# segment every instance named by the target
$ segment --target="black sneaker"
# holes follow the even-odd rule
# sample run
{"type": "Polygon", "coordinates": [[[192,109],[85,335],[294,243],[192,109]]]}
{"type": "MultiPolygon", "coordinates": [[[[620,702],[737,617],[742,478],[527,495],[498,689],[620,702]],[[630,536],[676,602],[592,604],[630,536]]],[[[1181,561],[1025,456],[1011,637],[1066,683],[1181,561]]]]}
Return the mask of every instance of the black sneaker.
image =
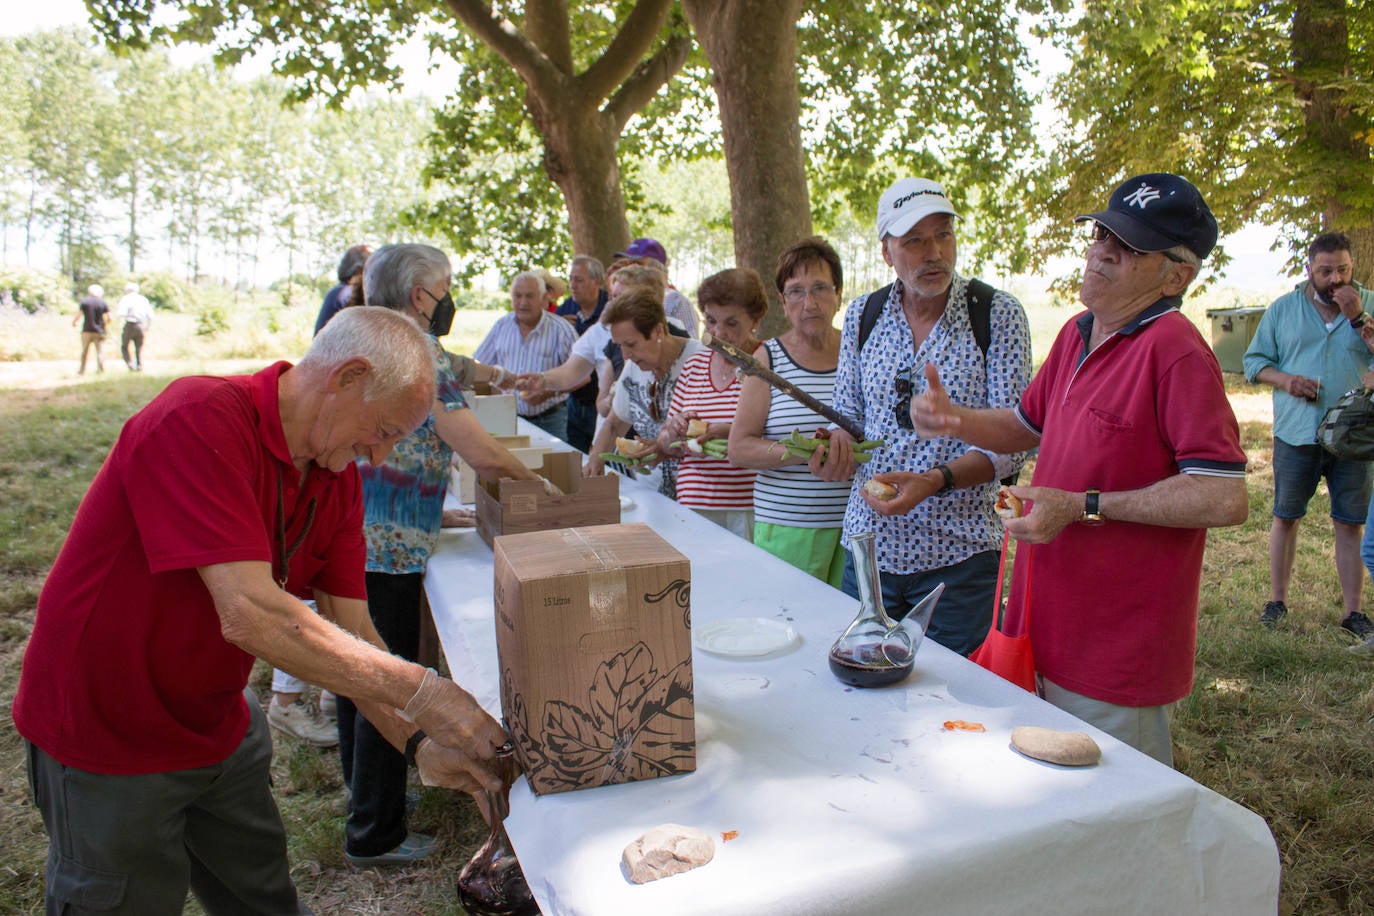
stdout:
{"type": "Polygon", "coordinates": [[[1285,603],[1281,601],[1269,601],[1265,605],[1258,622],[1267,627],[1274,627],[1288,612],[1285,603]]]}
{"type": "Polygon", "coordinates": [[[1340,626],[1360,639],[1364,639],[1374,634],[1374,624],[1364,613],[1356,612],[1349,615],[1341,622],[1340,626]]]}

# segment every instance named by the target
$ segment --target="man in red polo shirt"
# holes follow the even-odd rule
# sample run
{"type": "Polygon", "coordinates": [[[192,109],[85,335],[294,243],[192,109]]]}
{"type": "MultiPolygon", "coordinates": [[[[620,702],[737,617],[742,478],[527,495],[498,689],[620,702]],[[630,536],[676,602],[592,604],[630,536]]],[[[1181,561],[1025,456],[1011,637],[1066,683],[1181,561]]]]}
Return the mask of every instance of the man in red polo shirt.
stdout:
{"type": "Polygon", "coordinates": [[[1010,535],[1035,547],[1018,551],[1009,603],[1009,632],[1018,633],[1029,602],[1030,637],[1045,699],[1167,764],[1172,762],[1168,710],[1192,688],[1201,564],[1207,528],[1240,524],[1248,514],[1244,454],[1216,358],[1181,309],[1182,296],[1217,241],[1217,223],[1196,188],[1178,176],[1159,173],[1133,177],[1115,190],[1106,210],[1077,218],[1092,225],[1080,297],[1087,310],[1066,325],[1016,408],[979,411],[951,404],[932,367],[927,367],[927,390],[912,401],[912,420],[923,435],[950,435],[1002,453],[1040,447],[1031,485],[1011,489],[1034,504],[1026,516],[1005,522],[1010,535]]]}
{"type": "Polygon", "coordinates": [[[13,710],[15,725],[26,740],[31,784],[51,840],[46,873],[48,912],[172,913],[182,911],[189,886],[209,912],[304,913],[289,876],[285,834],[267,782],[271,743],[263,712],[243,695],[255,656],[356,701],[381,732],[416,763],[425,782],[465,789],[500,787],[488,763],[506,733],[458,686],[386,652],[367,615],[360,479],[353,458],[378,462],[429,414],[435,382],[424,336],[410,320],[387,309],[358,307],[341,313],[319,334],[299,364],[278,363],[250,377],[178,379],[128,421],[84,498],[40,596],[13,710]],[[316,596],[318,616],[295,596],[309,590],[316,596]]]}

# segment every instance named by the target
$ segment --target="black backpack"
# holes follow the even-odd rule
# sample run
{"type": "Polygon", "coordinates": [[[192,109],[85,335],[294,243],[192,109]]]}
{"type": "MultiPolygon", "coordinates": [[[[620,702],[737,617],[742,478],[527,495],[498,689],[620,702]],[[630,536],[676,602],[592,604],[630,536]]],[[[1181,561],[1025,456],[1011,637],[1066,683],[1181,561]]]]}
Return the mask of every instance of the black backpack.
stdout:
{"type": "MultiPolygon", "coordinates": [[[[991,332],[990,321],[991,303],[996,290],[981,280],[971,278],[967,283],[967,307],[971,328],[977,344],[985,359],[990,344],[991,332]]],[[[894,284],[890,284],[870,294],[865,302],[858,331],[856,351],[861,352],[871,334],[883,307],[890,296],[894,284]]],[[[1014,486],[1020,477],[1018,472],[999,481],[1005,486],[1014,486]]]]}
{"type": "MultiPolygon", "coordinates": [[[[980,351],[986,356],[990,343],[990,311],[995,289],[977,278],[967,281],[967,307],[972,331],[980,351]]],[[[858,332],[856,349],[861,352],[875,325],[883,307],[890,295],[893,285],[892,283],[870,294],[865,303],[858,332]]]]}

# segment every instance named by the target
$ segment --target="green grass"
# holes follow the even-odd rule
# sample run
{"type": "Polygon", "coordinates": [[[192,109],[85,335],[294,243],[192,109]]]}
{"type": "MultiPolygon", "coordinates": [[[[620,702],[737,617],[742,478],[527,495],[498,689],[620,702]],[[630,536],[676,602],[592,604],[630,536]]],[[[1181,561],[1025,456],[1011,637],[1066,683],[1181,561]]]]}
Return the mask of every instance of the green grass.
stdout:
{"type": "MultiPolygon", "coordinates": [[[[1262,814],[1275,834],[1283,860],[1282,910],[1302,914],[1374,913],[1374,661],[1343,652],[1352,640],[1336,626],[1341,609],[1325,495],[1314,500],[1300,537],[1290,615],[1277,630],[1264,630],[1255,621],[1268,593],[1267,538],[1271,484],[1269,427],[1265,421],[1249,420],[1241,428],[1250,464],[1250,517],[1244,525],[1211,532],[1204,568],[1195,690],[1176,708],[1176,763],[1184,773],[1262,814]]],[[[57,381],[0,389],[0,597],[0,705],[9,709],[39,588],[79,501],[124,420],[171,378],[118,372],[76,380],[72,364],[57,381]]],[[[343,794],[336,755],[278,738],[273,782],[288,832],[293,874],[309,903],[320,913],[458,913],[452,882],[486,831],[468,797],[428,788],[410,822],[414,829],[439,835],[442,852],[427,866],[394,871],[353,869],[342,860],[343,794]]],[[[0,734],[0,912],[40,913],[46,837],[28,797],[20,739],[7,727],[0,734]]],[[[218,350],[201,340],[179,345],[169,331],[148,360],[214,361],[238,351],[245,337],[218,350]]],[[[469,353],[500,312],[460,313],[449,346],[469,353]]],[[[1044,305],[1030,308],[1038,354],[1071,311],[1044,305]]],[[[294,336],[284,331],[255,356],[255,365],[289,354],[294,336]]],[[[1254,402],[1261,390],[1228,376],[1233,395],[1254,402]]],[[[270,671],[260,663],[252,683],[264,697],[270,671]]],[[[63,329],[64,348],[77,338],[63,329]]]]}

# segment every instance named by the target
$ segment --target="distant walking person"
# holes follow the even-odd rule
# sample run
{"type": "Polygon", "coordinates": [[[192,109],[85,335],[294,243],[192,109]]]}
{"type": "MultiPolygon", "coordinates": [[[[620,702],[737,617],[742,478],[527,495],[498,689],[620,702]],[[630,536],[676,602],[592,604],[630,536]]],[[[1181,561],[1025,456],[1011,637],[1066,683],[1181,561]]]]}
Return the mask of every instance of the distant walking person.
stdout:
{"type": "Polygon", "coordinates": [[[73,327],[79,322],[82,326],[81,335],[82,347],[79,374],[84,374],[89,350],[94,347],[98,373],[104,371],[102,347],[106,331],[105,323],[110,311],[108,305],[104,299],[102,286],[93,284],[88,287],[87,294],[79,303],[79,309],[72,322],[73,327]]]}
{"type": "Polygon", "coordinates": [[[148,299],[140,293],[138,283],[130,282],[125,287],[126,293],[119,301],[116,308],[116,316],[123,321],[121,337],[121,354],[126,365],[130,371],[142,371],[141,353],[147,331],[151,326],[153,315],[152,307],[148,299]],[[133,356],[131,360],[130,350],[131,344],[133,348],[133,356]]]}

